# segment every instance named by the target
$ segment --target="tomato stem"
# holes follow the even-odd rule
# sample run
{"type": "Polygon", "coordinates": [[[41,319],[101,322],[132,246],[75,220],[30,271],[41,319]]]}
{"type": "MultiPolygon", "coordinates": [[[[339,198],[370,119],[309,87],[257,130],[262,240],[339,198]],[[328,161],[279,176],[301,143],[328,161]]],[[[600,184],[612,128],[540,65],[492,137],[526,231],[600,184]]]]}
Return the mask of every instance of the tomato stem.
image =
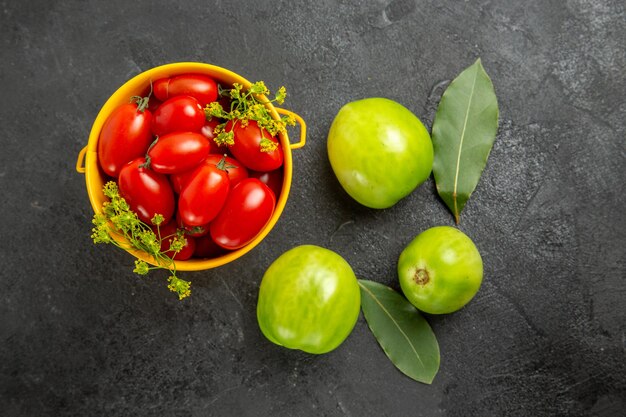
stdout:
{"type": "Polygon", "coordinates": [[[146,97],[136,96],[132,96],[130,100],[131,103],[134,102],[137,104],[137,111],[143,113],[147,108],[149,104],[149,99],[150,99],[153,92],[153,87],[152,80],[150,80],[150,90],[147,96],[146,97]]]}
{"type": "Polygon", "coordinates": [[[139,165],[139,168],[143,168],[150,169],[151,165],[151,158],[147,155],[146,154],[145,161],[145,162],[139,165]]]}
{"type": "Polygon", "coordinates": [[[135,102],[137,105],[137,111],[143,113],[146,109],[148,107],[149,101],[149,97],[132,96],[130,101],[132,102],[130,103],[135,102]]]}
{"type": "Polygon", "coordinates": [[[146,152],[149,152],[155,145],[159,139],[158,135],[155,139],[150,145],[146,152]]]}
{"type": "Polygon", "coordinates": [[[221,170],[228,172],[228,169],[237,168],[239,168],[237,166],[226,162],[228,161],[226,160],[227,156],[228,155],[224,154],[220,161],[216,164],[216,167],[221,170]]]}
{"type": "Polygon", "coordinates": [[[140,168],[145,168],[150,169],[151,163],[151,159],[148,153],[157,142],[159,138],[158,135],[153,142],[150,145],[147,151],[146,150],[145,161],[144,163],[139,165],[140,168]]]}

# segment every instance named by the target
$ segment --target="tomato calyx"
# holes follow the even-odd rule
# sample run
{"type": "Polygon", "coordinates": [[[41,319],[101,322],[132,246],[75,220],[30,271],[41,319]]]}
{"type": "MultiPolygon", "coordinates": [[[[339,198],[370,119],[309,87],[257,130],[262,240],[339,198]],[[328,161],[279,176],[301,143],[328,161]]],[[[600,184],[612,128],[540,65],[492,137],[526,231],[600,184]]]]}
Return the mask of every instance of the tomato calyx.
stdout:
{"type": "Polygon", "coordinates": [[[131,104],[133,102],[137,104],[137,111],[142,113],[148,108],[149,100],[149,96],[144,97],[138,96],[132,96],[130,100],[131,104]]]}
{"type": "Polygon", "coordinates": [[[193,226],[188,229],[184,229],[184,233],[193,237],[193,236],[200,235],[208,233],[207,227],[203,226],[193,226]]]}
{"type": "Polygon", "coordinates": [[[224,171],[228,173],[228,169],[234,169],[238,168],[238,166],[231,164],[227,162],[227,156],[225,153],[220,160],[216,165],[217,168],[224,171]]]}

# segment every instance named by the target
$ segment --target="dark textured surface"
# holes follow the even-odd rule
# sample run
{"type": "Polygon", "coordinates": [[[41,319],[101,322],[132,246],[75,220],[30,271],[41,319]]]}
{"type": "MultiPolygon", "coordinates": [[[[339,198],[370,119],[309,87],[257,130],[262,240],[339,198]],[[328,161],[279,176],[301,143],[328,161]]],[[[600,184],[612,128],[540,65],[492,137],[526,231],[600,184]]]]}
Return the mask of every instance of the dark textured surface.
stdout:
{"type": "Polygon", "coordinates": [[[2,1],[0,12],[0,122],[0,187],[3,197],[0,207],[0,415],[11,416],[618,416],[626,409],[626,309],[625,118],[626,19],[624,1],[474,1],[402,0],[301,2],[169,1],[29,1],[2,1]],[[495,84],[500,106],[500,129],[483,177],[464,211],[460,228],[474,239],[485,260],[485,283],[472,303],[456,314],[429,318],[441,346],[441,369],[432,386],[418,384],[399,373],[382,353],[361,316],[353,333],[338,350],[320,357],[283,349],[267,342],[257,328],[255,311],[258,286],[264,270],[278,255],[297,244],[314,243],[335,250],[349,261],[358,275],[398,288],[395,267],[398,254],[414,235],[431,226],[454,222],[435,192],[432,178],[392,209],[377,211],[361,208],[342,191],[327,163],[325,141],[330,122],[342,104],[357,98],[383,96],[399,101],[417,114],[429,128],[444,85],[479,56],[495,84]],[[287,105],[309,123],[307,147],[294,152],[294,186],[283,215],[267,239],[244,258],[216,270],[185,274],[194,284],[193,297],[180,303],[166,290],[162,273],[141,280],[131,273],[132,257],[111,247],[94,246],[89,239],[91,214],[82,176],[74,172],[75,161],[101,105],[120,84],[139,72],[164,63],[190,60],[217,64],[275,88],[284,84],[290,93],[287,105]]]}

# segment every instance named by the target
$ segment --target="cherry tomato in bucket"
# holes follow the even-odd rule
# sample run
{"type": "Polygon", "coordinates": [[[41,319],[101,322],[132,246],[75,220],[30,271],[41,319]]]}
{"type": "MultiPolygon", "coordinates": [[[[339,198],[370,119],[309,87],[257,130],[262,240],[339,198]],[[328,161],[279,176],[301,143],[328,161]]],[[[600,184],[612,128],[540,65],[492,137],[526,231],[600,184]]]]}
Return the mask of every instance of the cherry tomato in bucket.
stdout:
{"type": "Polygon", "coordinates": [[[105,173],[112,177],[117,177],[124,166],[129,162],[144,155],[153,139],[150,129],[153,117],[151,112],[146,108],[148,99],[144,98],[134,97],[138,103],[128,103],[120,106],[114,110],[104,123],[98,141],[98,157],[99,163],[105,173]]]}
{"type": "Polygon", "coordinates": [[[213,164],[203,164],[191,174],[190,179],[184,186],[180,193],[178,203],[178,210],[182,222],[189,226],[202,226],[207,224],[217,216],[225,202],[229,192],[230,186],[227,172],[213,164]]]}
{"type": "Polygon", "coordinates": [[[164,101],[175,96],[185,95],[194,97],[203,107],[210,103],[217,100],[218,94],[217,84],[212,78],[205,75],[197,74],[185,74],[157,80],[153,85],[154,89],[154,94],[159,100],[164,101]]]}
{"type": "Polygon", "coordinates": [[[159,137],[147,152],[150,167],[157,172],[165,174],[174,174],[184,172],[192,169],[204,160],[208,156],[210,145],[204,136],[198,133],[190,132],[174,132],[159,137]]]}
{"type": "Polygon", "coordinates": [[[231,191],[222,209],[209,226],[211,236],[216,243],[226,249],[238,249],[249,243],[265,226],[273,214],[275,206],[275,196],[269,187],[256,178],[247,178],[238,183],[231,191]]]}
{"type": "Polygon", "coordinates": [[[159,214],[163,216],[166,222],[173,217],[175,204],[174,195],[169,182],[166,176],[153,171],[149,169],[145,166],[146,159],[142,157],[136,159],[124,166],[120,172],[118,182],[120,194],[143,222],[150,224],[155,214],[159,214]]]}
{"type": "Polygon", "coordinates": [[[182,132],[186,131],[195,132],[200,132],[205,122],[205,115],[201,106],[197,100],[190,96],[175,96],[162,103],[154,113],[151,126],[152,131],[155,135],[160,136],[173,132],[182,132]]]}
{"type": "Polygon", "coordinates": [[[247,126],[243,126],[241,122],[235,123],[230,121],[226,124],[225,131],[232,131],[234,135],[234,144],[229,146],[229,149],[235,158],[245,165],[249,169],[257,171],[271,171],[281,167],[284,159],[282,148],[278,140],[263,129],[259,127],[256,121],[249,121],[247,126]]]}

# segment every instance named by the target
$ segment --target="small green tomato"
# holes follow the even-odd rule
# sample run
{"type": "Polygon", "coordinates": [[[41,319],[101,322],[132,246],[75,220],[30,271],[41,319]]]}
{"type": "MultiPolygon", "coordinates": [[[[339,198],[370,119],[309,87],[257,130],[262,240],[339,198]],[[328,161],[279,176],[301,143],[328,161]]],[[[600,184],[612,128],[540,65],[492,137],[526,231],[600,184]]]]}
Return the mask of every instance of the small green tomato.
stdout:
{"type": "Polygon", "coordinates": [[[315,354],[326,353],[338,347],[347,337],[355,326],[360,310],[360,292],[356,277],[350,265],[339,255],[327,249],[311,245],[302,245],[294,248],[284,253],[272,263],[265,273],[260,286],[257,308],[257,317],[259,326],[263,334],[274,343],[292,349],[296,349],[315,354]]]}
{"type": "Polygon", "coordinates": [[[403,292],[407,298],[415,307],[424,312],[432,314],[442,314],[454,312],[466,305],[476,294],[482,282],[483,270],[483,265],[481,257],[475,245],[469,237],[457,229],[447,226],[437,226],[429,229],[421,233],[404,249],[399,258],[398,265],[398,272],[400,284],[403,292]]]}

